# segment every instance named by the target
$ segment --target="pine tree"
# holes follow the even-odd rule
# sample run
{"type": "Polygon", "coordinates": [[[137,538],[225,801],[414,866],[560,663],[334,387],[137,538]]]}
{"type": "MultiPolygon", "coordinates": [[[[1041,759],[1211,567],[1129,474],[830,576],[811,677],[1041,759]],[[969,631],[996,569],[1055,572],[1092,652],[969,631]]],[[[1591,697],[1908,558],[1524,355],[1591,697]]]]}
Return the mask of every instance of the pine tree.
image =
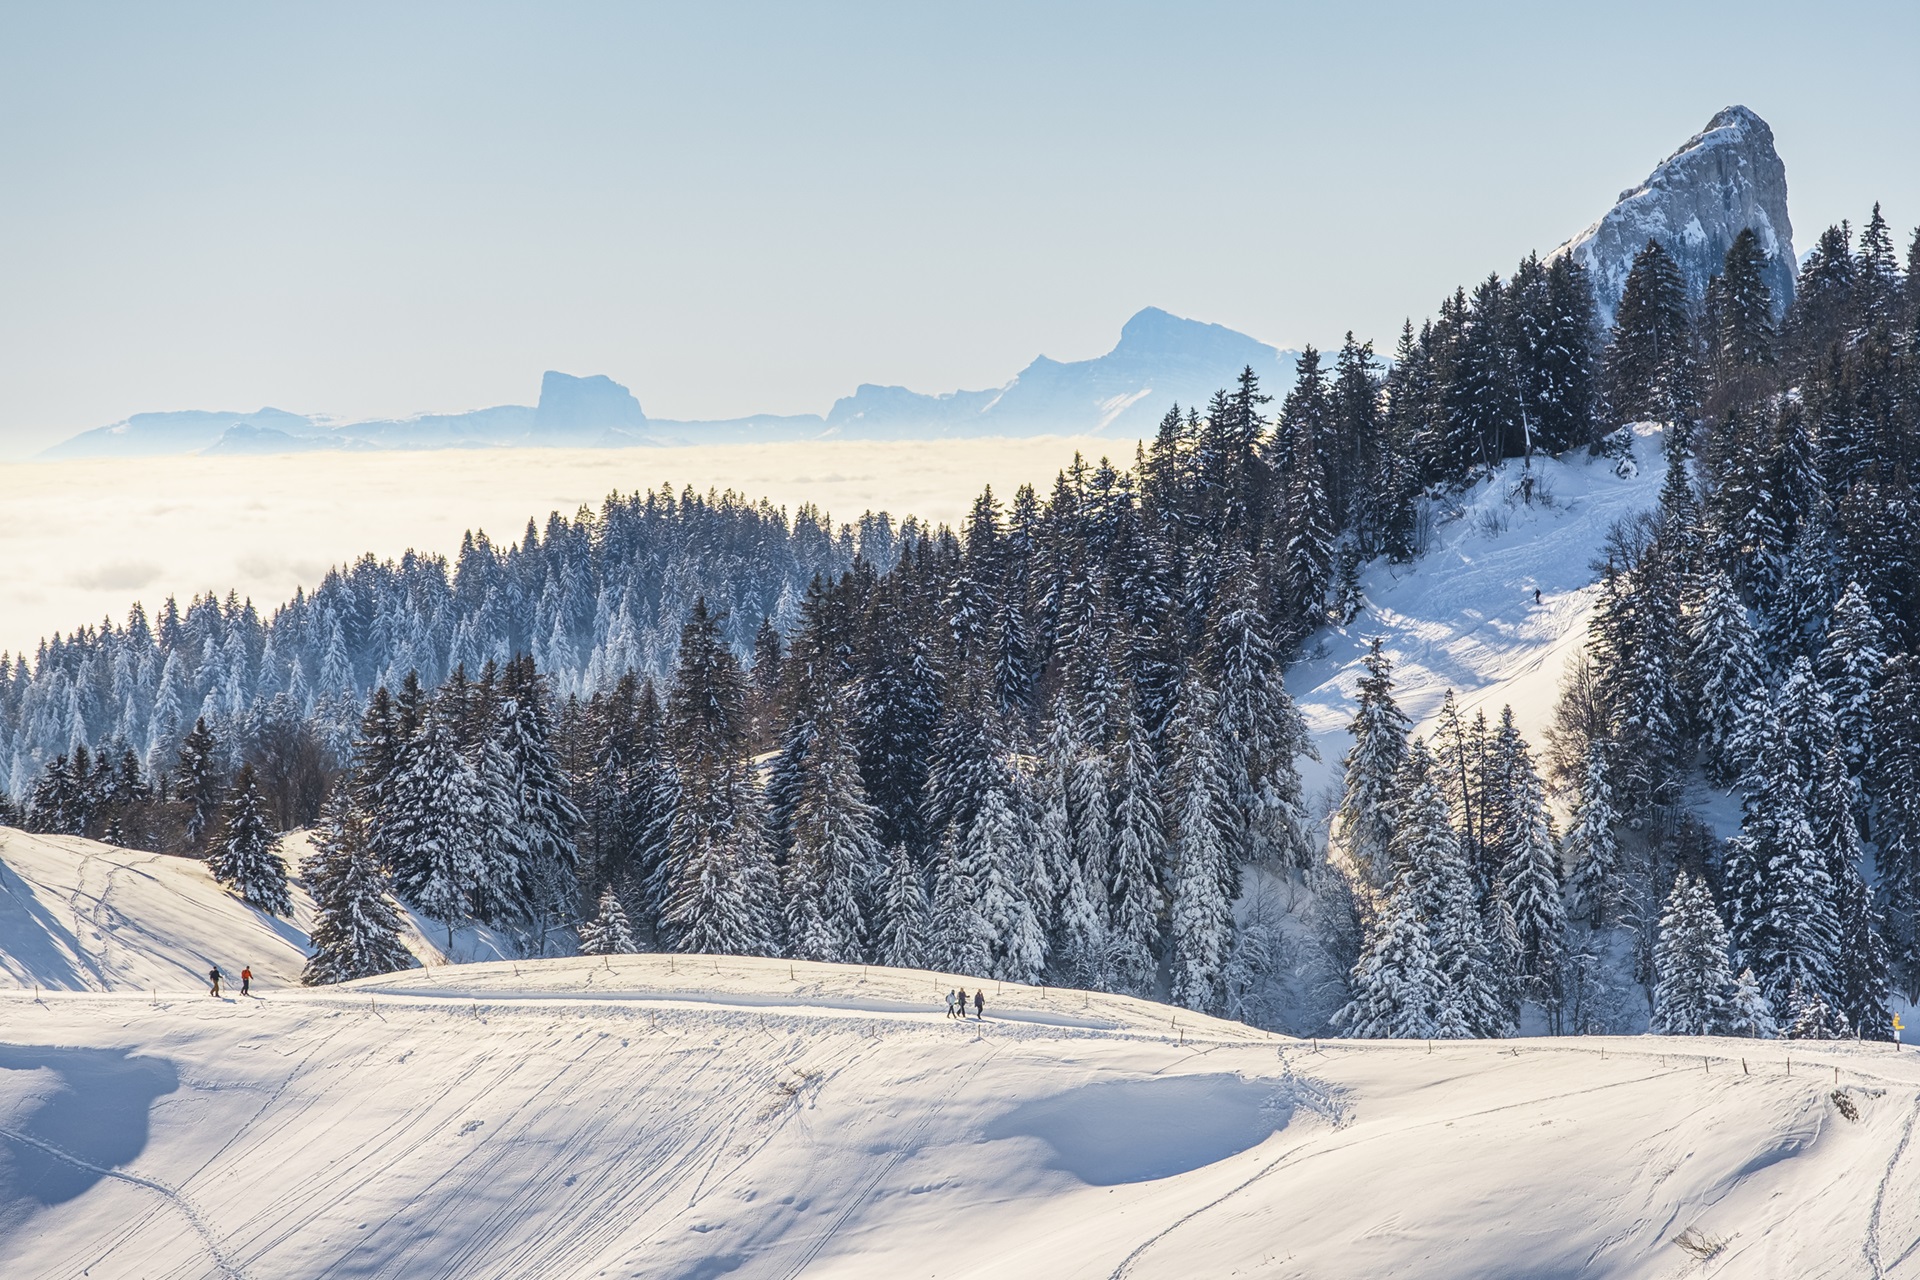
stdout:
{"type": "Polygon", "coordinates": [[[1829,626],[1823,658],[1824,685],[1833,709],[1835,735],[1845,755],[1848,772],[1856,778],[1864,773],[1872,754],[1872,724],[1874,695],[1886,658],[1882,629],[1876,612],[1860,584],[1850,581],[1834,609],[1829,626]]]}
{"type": "Polygon", "coordinates": [[[372,850],[368,821],[344,789],[336,789],[331,795],[314,842],[314,853],[301,868],[319,917],[310,939],[313,950],[300,979],[307,986],[348,981],[413,967],[415,960],[400,941],[401,917],[390,898],[391,881],[372,850]]]}
{"type": "Polygon", "coordinates": [[[929,930],[926,893],[919,870],[914,864],[904,845],[896,845],[890,854],[880,902],[875,953],[877,962],[895,968],[918,968],[924,965],[929,930]]]}
{"type": "Polygon", "coordinates": [[[1712,297],[1715,322],[1712,338],[1722,380],[1734,377],[1745,371],[1767,367],[1774,363],[1774,312],[1772,295],[1763,277],[1764,257],[1753,230],[1744,228],[1729,247],[1712,297]]]}
{"type": "Polygon", "coordinates": [[[214,876],[246,901],[268,913],[283,916],[291,914],[292,904],[288,893],[286,869],[279,852],[279,838],[271,829],[263,812],[264,806],[253,767],[249,764],[241,767],[223,815],[222,829],[207,862],[214,876]]]}
{"type": "Polygon", "coordinates": [[[606,955],[634,953],[640,951],[627,915],[614,888],[610,885],[601,891],[595,916],[579,928],[579,952],[583,955],[606,955]]]}
{"type": "Polygon", "coordinates": [[[962,975],[986,976],[992,963],[993,934],[981,907],[981,896],[971,871],[969,861],[962,853],[951,826],[944,831],[936,856],[929,937],[932,965],[962,975]]]}
{"type": "Polygon", "coordinates": [[[883,855],[859,771],[859,757],[851,727],[852,693],[844,688],[829,692],[814,714],[810,749],[801,769],[790,827],[791,844],[785,869],[784,896],[790,954],[800,958],[834,962],[854,962],[864,953],[867,928],[862,901],[882,877],[883,855]]]}
{"type": "Polygon", "coordinates": [[[199,718],[180,748],[176,793],[188,807],[185,836],[192,849],[203,849],[216,829],[224,787],[218,762],[219,746],[204,718],[199,718]]]}
{"type": "Polygon", "coordinates": [[[1655,977],[1653,1033],[1669,1035],[1725,1035],[1754,1034],[1741,1029],[1740,993],[1729,965],[1729,939],[1705,881],[1680,870],[1659,922],[1659,935],[1654,954],[1655,977]]]}
{"type": "Polygon", "coordinates": [[[1595,739],[1588,745],[1578,797],[1564,844],[1565,858],[1572,868],[1568,883],[1568,895],[1575,910],[1585,914],[1595,928],[1617,917],[1624,899],[1617,830],[1620,819],[1612,801],[1608,758],[1610,745],[1605,739],[1595,739]]]}
{"type": "Polygon", "coordinates": [[[1353,997],[1334,1017],[1335,1026],[1352,1038],[1433,1038],[1438,1030],[1435,1013],[1441,1003],[1443,982],[1426,921],[1421,916],[1410,870],[1403,868],[1389,890],[1379,918],[1351,978],[1353,997]]]}
{"type": "Polygon", "coordinates": [[[1808,810],[1809,785],[1799,746],[1785,728],[1794,696],[1785,686],[1760,728],[1756,759],[1741,787],[1745,795],[1741,835],[1728,843],[1727,884],[1732,906],[1733,937],[1742,959],[1753,966],[1771,1006],[1790,1013],[1831,989],[1838,932],[1833,887],[1824,852],[1817,846],[1808,810]]]}
{"type": "Polygon", "coordinates": [[[1211,692],[1198,680],[1189,680],[1183,699],[1183,709],[1177,730],[1178,752],[1175,788],[1176,859],[1171,914],[1174,1002],[1201,1012],[1217,1010],[1224,994],[1222,985],[1233,925],[1229,884],[1236,822],[1231,812],[1226,761],[1214,725],[1217,714],[1211,692]]]}
{"type": "Polygon", "coordinates": [[[442,715],[427,710],[417,736],[409,745],[405,771],[393,778],[381,843],[393,860],[394,879],[401,896],[446,927],[449,950],[457,924],[473,916],[472,892],[485,872],[490,834],[485,825],[486,801],[478,775],[455,747],[453,726],[442,715]]]}
{"type": "Polygon", "coordinates": [[[1546,803],[1544,785],[1533,766],[1524,741],[1512,732],[1511,708],[1505,708],[1502,719],[1502,737],[1515,743],[1506,769],[1507,797],[1499,840],[1502,862],[1498,876],[1498,899],[1516,945],[1514,959],[1517,976],[1525,981],[1533,998],[1547,1004],[1558,987],[1561,943],[1566,923],[1561,893],[1557,845],[1546,803]]]}
{"type": "Polygon", "coordinates": [[[1702,603],[1692,619],[1690,664],[1696,714],[1702,729],[1702,750],[1709,775],[1724,783],[1738,777],[1749,763],[1742,752],[1747,701],[1763,680],[1765,667],[1758,651],[1757,639],[1733,584],[1722,571],[1713,570],[1707,578],[1702,603]]]}
{"type": "Polygon", "coordinates": [[[1679,426],[1691,420],[1697,399],[1696,358],[1684,278],[1677,263],[1657,241],[1651,239],[1633,260],[1615,317],[1612,343],[1606,355],[1610,405],[1617,421],[1654,421],[1679,426]]]}
{"type": "Polygon", "coordinates": [[[1152,986],[1165,896],[1159,873],[1167,854],[1164,817],[1157,793],[1158,779],[1153,750],[1133,704],[1125,736],[1118,748],[1120,755],[1115,784],[1115,850],[1112,869],[1111,932],[1116,981],[1122,989],[1145,995],[1152,986]]]}
{"type": "Polygon", "coordinates": [[[1342,799],[1334,819],[1333,842],[1352,875],[1358,876],[1375,890],[1383,892],[1394,878],[1389,851],[1395,817],[1391,805],[1395,779],[1405,759],[1409,722],[1394,700],[1390,658],[1384,651],[1382,637],[1372,638],[1357,691],[1355,716],[1348,729],[1354,743],[1343,760],[1344,776],[1342,799]]]}
{"type": "Polygon", "coordinates": [[[667,893],[662,921],[678,950],[714,954],[766,955],[775,949],[777,881],[769,851],[759,792],[748,761],[743,682],[738,664],[720,633],[719,621],[699,599],[682,631],[680,658],[668,710],[667,747],[673,758],[680,791],[669,831],[667,893]]]}

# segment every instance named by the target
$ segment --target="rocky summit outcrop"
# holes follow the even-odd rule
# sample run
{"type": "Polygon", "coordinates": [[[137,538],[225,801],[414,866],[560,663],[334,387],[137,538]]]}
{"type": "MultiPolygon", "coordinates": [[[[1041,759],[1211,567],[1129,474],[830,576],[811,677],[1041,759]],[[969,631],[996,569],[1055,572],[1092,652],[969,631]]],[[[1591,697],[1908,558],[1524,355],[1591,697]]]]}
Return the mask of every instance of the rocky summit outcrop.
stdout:
{"type": "Polygon", "coordinates": [[[1633,259],[1650,238],[1658,241],[1681,265],[1694,301],[1702,301],[1708,281],[1720,271],[1727,250],[1742,229],[1752,228],[1768,258],[1764,273],[1778,310],[1792,297],[1795,268],[1785,169],[1768,124],[1752,111],[1736,104],[1717,113],[1704,128],[1658,166],[1642,184],[1625,192],[1602,218],[1554,252],[1574,254],[1590,272],[1602,324],[1611,324],[1633,259]]]}

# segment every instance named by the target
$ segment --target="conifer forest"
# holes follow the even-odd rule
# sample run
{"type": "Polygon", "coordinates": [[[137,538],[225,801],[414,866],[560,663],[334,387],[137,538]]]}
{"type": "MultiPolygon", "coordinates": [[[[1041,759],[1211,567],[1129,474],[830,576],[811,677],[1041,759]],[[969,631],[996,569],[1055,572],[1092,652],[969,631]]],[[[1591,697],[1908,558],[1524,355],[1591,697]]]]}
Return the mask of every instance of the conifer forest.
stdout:
{"type": "Polygon", "coordinates": [[[1250,370],[1203,405],[1174,406],[1130,457],[1073,460],[1046,491],[982,492],[957,529],[871,511],[848,523],[727,492],[619,492],[502,544],[474,531],[455,558],[356,559],[270,611],[212,594],[75,631],[0,662],[0,823],[195,856],[261,911],[289,911],[281,833],[317,829],[302,878],[321,915],[307,980],[332,982],[402,967],[396,899],[447,932],[485,926],[527,956],[662,950],[879,964],[1142,995],[1299,1034],[1437,1038],[1604,1031],[1891,1039],[1890,993],[1920,993],[1920,236],[1903,252],[1876,207],[1863,228],[1831,227],[1801,264],[1791,299],[1771,294],[1754,234],[1739,237],[1702,299],[1657,242],[1635,257],[1613,324],[1601,329],[1589,280],[1572,255],[1526,261],[1452,295],[1381,349],[1350,334],[1336,352],[1305,350],[1291,387],[1263,387],[1250,370]],[[1338,795],[1308,795],[1299,766],[1314,749],[1283,677],[1326,624],[1367,627],[1362,571],[1376,560],[1418,566],[1440,500],[1497,468],[1577,452],[1628,467],[1635,440],[1657,439],[1670,464],[1657,507],[1609,534],[1592,623],[1542,741],[1449,702],[1424,735],[1397,704],[1391,657],[1377,642],[1356,695],[1338,795]],[[1739,797],[1738,830],[1714,830],[1694,802],[1711,790],[1739,797]]]}

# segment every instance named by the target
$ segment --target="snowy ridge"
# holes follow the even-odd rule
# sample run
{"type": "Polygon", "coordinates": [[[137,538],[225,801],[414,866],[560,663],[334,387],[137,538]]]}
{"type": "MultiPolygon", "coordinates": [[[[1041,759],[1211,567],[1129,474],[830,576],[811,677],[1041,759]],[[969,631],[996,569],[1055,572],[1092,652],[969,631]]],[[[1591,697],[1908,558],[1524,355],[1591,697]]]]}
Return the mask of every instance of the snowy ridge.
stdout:
{"type": "Polygon", "coordinates": [[[266,990],[258,1001],[217,1003],[200,994],[0,996],[14,1043],[0,1055],[0,1270],[9,1275],[530,1277],[1082,1277],[1671,1276],[1698,1273],[1675,1237],[1690,1231],[1720,1277],[1909,1275],[1920,1246],[1920,1058],[1879,1046],[1599,1039],[1526,1043],[1300,1042],[1122,997],[992,985],[984,1021],[955,1025],[939,1011],[948,975],[739,958],[627,956],[419,971],[319,992],[266,990]]]}
{"type": "Polygon", "coordinates": [[[1615,522],[1656,506],[1667,465],[1659,427],[1642,427],[1635,439],[1633,475],[1617,476],[1614,462],[1573,450],[1559,459],[1536,457],[1530,468],[1510,460],[1450,504],[1434,507],[1431,545],[1413,566],[1374,563],[1361,577],[1367,607],[1350,625],[1325,629],[1307,655],[1289,671],[1287,682],[1322,757],[1317,765],[1307,761],[1309,792],[1338,784],[1363,656],[1377,634],[1394,664],[1395,698],[1423,733],[1451,688],[1466,715],[1479,708],[1495,721],[1503,704],[1512,704],[1519,730],[1537,748],[1550,721],[1567,661],[1581,649],[1596,593],[1591,565],[1615,522]],[[1523,486],[1531,476],[1531,503],[1523,486]]]}

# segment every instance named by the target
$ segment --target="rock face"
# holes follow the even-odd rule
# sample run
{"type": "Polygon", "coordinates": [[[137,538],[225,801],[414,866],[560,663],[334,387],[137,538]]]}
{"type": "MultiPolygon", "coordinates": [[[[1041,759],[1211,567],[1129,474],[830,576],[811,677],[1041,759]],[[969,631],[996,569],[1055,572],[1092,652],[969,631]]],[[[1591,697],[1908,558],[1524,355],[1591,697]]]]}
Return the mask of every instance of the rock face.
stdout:
{"type": "Polygon", "coordinates": [[[646,419],[637,400],[626,387],[603,375],[580,377],[549,370],[544,375],[534,421],[535,433],[542,436],[568,436],[594,435],[609,430],[637,430],[645,427],[646,419]]]}
{"type": "Polygon", "coordinates": [[[1642,185],[1622,193],[1614,207],[1597,222],[1554,252],[1574,254],[1591,273],[1601,323],[1611,325],[1633,258],[1653,238],[1679,262],[1695,303],[1702,302],[1708,281],[1720,272],[1726,251],[1742,229],[1752,228],[1768,258],[1764,271],[1777,311],[1783,311],[1793,292],[1795,267],[1784,164],[1776,151],[1770,127],[1745,106],[1730,106],[1717,113],[1702,130],[1659,165],[1642,185]]]}

